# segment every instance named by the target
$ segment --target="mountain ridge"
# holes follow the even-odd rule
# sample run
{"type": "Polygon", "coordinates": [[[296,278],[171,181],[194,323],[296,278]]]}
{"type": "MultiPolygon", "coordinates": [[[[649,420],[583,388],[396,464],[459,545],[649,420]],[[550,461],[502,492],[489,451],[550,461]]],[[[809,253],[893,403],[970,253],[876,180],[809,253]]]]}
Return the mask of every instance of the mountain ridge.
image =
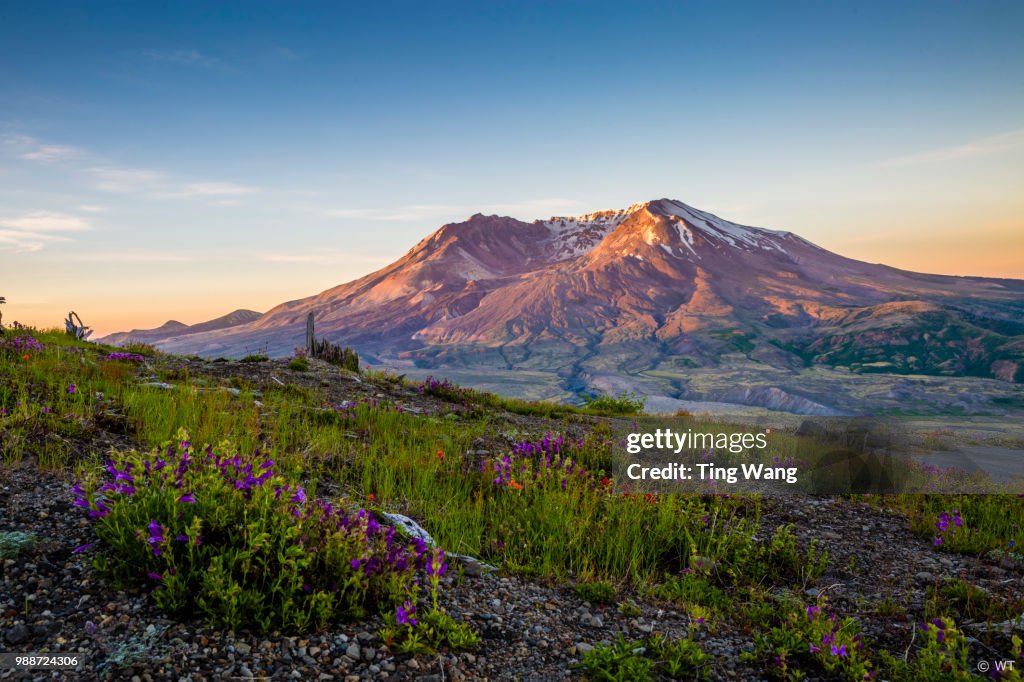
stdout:
{"type": "MultiPolygon", "coordinates": [[[[525,370],[553,372],[570,393],[594,387],[594,375],[634,375],[683,368],[719,368],[742,360],[785,372],[825,365],[857,372],[986,377],[1012,382],[1024,382],[1024,280],[922,274],[855,260],[831,252],[794,233],[738,224],[674,200],[662,198],[614,209],[528,222],[504,216],[476,214],[465,221],[443,224],[393,263],[361,278],[307,297],[277,305],[255,320],[221,329],[187,332],[157,341],[168,351],[236,356],[253,347],[265,347],[273,355],[285,355],[302,342],[306,314],[314,312],[318,333],[357,349],[364,358],[398,367],[525,370]]],[[[677,397],[715,398],[678,388],[677,397]]]]}

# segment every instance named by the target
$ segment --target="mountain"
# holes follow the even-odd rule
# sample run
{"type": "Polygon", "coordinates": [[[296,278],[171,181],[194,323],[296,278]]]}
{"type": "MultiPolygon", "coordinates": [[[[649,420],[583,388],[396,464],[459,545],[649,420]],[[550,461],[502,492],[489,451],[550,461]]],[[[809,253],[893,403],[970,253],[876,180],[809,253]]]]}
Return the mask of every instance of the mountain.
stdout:
{"type": "MultiPolygon", "coordinates": [[[[547,373],[557,377],[559,389],[569,394],[595,388],[657,388],[667,398],[713,400],[746,393],[753,387],[735,371],[780,378],[753,395],[771,395],[773,403],[805,400],[810,411],[830,410],[821,392],[801,393],[799,378],[817,369],[835,369],[844,373],[988,378],[1012,383],[1024,381],[1024,280],[920,274],[854,260],[830,252],[794,234],[737,224],[673,200],[659,199],[616,210],[526,222],[507,217],[475,215],[463,222],[444,225],[391,265],[362,278],[306,298],[279,305],[253,321],[223,329],[178,333],[157,343],[169,351],[234,356],[264,344],[272,354],[284,355],[302,342],[306,315],[314,312],[318,334],[355,348],[368,360],[412,368],[547,373]],[[703,387],[696,380],[713,383],[732,372],[739,385],[703,387]]],[[[741,398],[760,405],[769,399],[741,398]]]]}
{"type": "Polygon", "coordinates": [[[152,329],[142,330],[136,329],[126,332],[116,332],[100,339],[99,342],[115,345],[122,345],[129,342],[140,342],[153,344],[165,341],[174,337],[183,335],[218,331],[249,323],[260,318],[262,314],[256,311],[239,309],[228,314],[212,320],[192,325],[187,325],[175,320],[169,320],[159,327],[152,329]]]}

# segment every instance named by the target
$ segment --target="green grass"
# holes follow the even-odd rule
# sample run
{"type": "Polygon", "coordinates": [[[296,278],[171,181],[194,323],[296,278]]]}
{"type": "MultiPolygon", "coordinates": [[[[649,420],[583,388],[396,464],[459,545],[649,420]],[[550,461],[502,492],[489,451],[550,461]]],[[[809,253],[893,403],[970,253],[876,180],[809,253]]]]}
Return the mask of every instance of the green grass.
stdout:
{"type": "MultiPolygon", "coordinates": [[[[307,490],[331,490],[354,506],[406,514],[420,522],[447,551],[474,556],[518,574],[574,583],[581,598],[596,602],[615,601],[617,594],[639,593],[675,605],[697,626],[732,619],[766,635],[759,655],[767,674],[778,674],[775,656],[820,676],[858,671],[868,654],[838,671],[828,659],[807,654],[809,638],[822,634],[798,619],[807,603],[778,601],[818,583],[827,567],[827,555],[818,546],[798,543],[792,527],[762,528],[760,497],[748,494],[646,495],[619,491],[608,480],[616,434],[610,422],[645,422],[646,417],[610,420],[601,415],[623,416],[636,411],[635,398],[612,398],[584,407],[511,399],[442,382],[422,388],[432,408],[422,415],[399,409],[386,398],[333,409],[329,386],[269,385],[258,396],[245,376],[217,378],[194,364],[188,370],[174,357],[147,353],[143,362],[106,360],[113,348],[72,340],[60,331],[31,332],[46,348],[26,355],[0,351],[0,448],[4,465],[32,459],[43,468],[72,469],[82,478],[96,475],[107,455],[110,436],[144,451],[174,439],[183,428],[196,446],[273,459],[283,480],[301,481],[307,490]],[[146,386],[155,375],[174,388],[146,386]],[[575,434],[554,444],[563,429],[575,434]]],[[[863,498],[905,514],[913,531],[932,539],[943,513],[961,512],[964,525],[944,532],[938,550],[1018,557],[1017,546],[1024,541],[1024,508],[1014,496],[928,494],[863,498]]],[[[641,654],[631,641],[595,649],[584,658],[584,670],[595,679],[644,679],[644,675],[699,677],[708,665],[696,644],[650,639],[641,654]]],[[[474,635],[439,617],[419,630],[405,630],[392,623],[391,638],[410,652],[473,646],[474,635]]],[[[932,596],[936,615],[963,608],[982,617],[1002,615],[1000,603],[958,584],[932,596]]],[[[783,459],[811,460],[822,447],[810,439],[780,432],[772,435],[773,452],[783,459]]],[[[416,392],[423,384],[368,371],[359,379],[369,395],[416,392]]],[[[937,658],[890,664],[894,674],[922,674],[951,662],[937,658]]],[[[740,433],[749,427],[717,425],[718,430],[740,433]]],[[[691,419],[686,424],[712,426],[709,420],[691,419]]]]}

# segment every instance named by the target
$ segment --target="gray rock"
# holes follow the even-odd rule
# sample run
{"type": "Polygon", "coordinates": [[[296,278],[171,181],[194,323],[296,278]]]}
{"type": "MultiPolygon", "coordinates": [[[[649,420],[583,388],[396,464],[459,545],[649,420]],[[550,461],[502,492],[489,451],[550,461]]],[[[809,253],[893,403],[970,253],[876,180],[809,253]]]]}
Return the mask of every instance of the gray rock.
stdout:
{"type": "Polygon", "coordinates": [[[361,649],[359,645],[355,643],[353,643],[348,646],[346,650],[346,654],[348,657],[358,661],[361,657],[361,649]]]}
{"type": "Polygon", "coordinates": [[[18,644],[26,640],[29,636],[29,629],[23,624],[16,624],[8,629],[5,634],[5,637],[8,642],[12,644],[18,644]]]}

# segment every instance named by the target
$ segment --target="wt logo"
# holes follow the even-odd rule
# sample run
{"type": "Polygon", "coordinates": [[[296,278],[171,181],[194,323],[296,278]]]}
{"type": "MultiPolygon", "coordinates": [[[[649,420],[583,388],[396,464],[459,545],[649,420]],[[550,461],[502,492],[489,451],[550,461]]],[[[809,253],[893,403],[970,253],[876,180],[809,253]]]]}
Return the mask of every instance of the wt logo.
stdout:
{"type": "Polygon", "coordinates": [[[1015,661],[1011,659],[1009,660],[1005,660],[990,662],[985,660],[979,661],[977,665],[979,672],[985,673],[992,669],[995,672],[1006,672],[1013,671],[1015,662],[1015,661]]]}

